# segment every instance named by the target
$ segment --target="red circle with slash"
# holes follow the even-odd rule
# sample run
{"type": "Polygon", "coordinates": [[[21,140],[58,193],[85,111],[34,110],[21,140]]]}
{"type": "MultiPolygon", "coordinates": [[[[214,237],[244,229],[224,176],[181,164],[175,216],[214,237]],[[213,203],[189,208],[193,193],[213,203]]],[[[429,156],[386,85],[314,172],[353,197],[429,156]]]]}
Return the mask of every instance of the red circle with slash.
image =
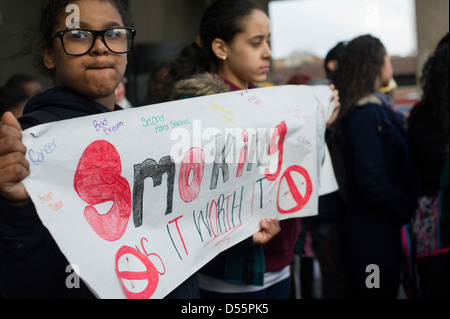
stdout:
{"type": "Polygon", "coordinates": [[[117,274],[121,280],[126,295],[128,299],[148,299],[152,296],[156,289],[158,284],[159,280],[158,272],[152,262],[146,256],[135,249],[127,246],[122,246],[124,247],[120,248],[116,255],[116,270],[117,274]],[[120,258],[126,254],[130,254],[138,258],[142,263],[145,267],[145,271],[138,272],[130,271],[120,271],[118,266],[120,258]],[[124,285],[123,280],[148,280],[147,286],[145,290],[139,293],[134,293],[128,290],[124,285]]]}
{"type": "Polygon", "coordinates": [[[303,167],[297,166],[290,166],[284,173],[281,178],[280,183],[278,189],[277,199],[277,203],[278,211],[283,214],[287,214],[294,213],[299,211],[307,204],[311,197],[313,189],[312,182],[309,173],[303,167]],[[289,209],[284,209],[280,207],[280,195],[281,185],[284,179],[289,187],[289,190],[296,204],[295,206],[289,209]],[[301,194],[296,184],[295,183],[292,174],[297,173],[301,175],[305,179],[306,183],[306,191],[304,195],[301,194]]]}

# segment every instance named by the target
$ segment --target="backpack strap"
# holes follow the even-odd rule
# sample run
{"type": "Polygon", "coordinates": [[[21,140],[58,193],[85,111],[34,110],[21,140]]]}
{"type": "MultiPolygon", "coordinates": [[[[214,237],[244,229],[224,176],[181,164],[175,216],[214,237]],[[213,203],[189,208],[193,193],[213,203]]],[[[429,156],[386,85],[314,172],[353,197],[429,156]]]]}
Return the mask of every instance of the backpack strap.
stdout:
{"type": "Polygon", "coordinates": [[[417,299],[419,296],[419,282],[417,276],[417,261],[416,263],[415,237],[412,232],[410,223],[402,226],[401,231],[401,236],[403,252],[402,271],[402,277],[401,282],[406,293],[409,299],[417,299]]]}

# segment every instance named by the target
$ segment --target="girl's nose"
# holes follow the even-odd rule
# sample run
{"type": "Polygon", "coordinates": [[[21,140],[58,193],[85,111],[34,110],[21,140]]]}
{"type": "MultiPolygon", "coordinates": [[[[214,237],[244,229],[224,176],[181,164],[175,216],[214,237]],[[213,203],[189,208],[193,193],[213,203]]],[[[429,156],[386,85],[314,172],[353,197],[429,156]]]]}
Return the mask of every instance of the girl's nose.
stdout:
{"type": "Polygon", "coordinates": [[[94,55],[103,55],[108,53],[109,51],[109,50],[103,41],[101,37],[97,37],[95,40],[94,45],[91,50],[90,53],[94,55]]]}
{"type": "Polygon", "coordinates": [[[263,55],[264,53],[264,58],[268,59],[272,59],[272,53],[271,48],[269,43],[266,43],[265,49],[263,55]]]}

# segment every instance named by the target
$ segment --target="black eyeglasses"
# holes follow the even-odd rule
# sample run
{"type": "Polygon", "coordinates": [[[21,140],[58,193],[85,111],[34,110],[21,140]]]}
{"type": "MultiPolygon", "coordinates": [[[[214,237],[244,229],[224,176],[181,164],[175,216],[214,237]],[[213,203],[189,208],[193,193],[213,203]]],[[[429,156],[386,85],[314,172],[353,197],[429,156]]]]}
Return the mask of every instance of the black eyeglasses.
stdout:
{"type": "Polygon", "coordinates": [[[89,52],[94,46],[95,42],[98,37],[101,37],[102,41],[111,52],[118,54],[123,54],[127,53],[132,49],[136,32],[136,28],[119,27],[102,30],[76,29],[70,29],[56,32],[50,36],[52,40],[58,38],[60,39],[65,53],[72,56],[80,56],[89,52]]]}

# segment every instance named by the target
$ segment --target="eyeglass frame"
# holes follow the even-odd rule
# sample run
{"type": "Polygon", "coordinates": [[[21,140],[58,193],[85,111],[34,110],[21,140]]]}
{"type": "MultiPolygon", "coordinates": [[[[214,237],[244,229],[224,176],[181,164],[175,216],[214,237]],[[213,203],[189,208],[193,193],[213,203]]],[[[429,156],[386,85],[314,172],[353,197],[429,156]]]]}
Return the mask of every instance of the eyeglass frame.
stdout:
{"type": "Polygon", "coordinates": [[[59,38],[61,42],[64,51],[67,55],[74,56],[80,56],[84,55],[90,51],[91,51],[95,44],[96,38],[100,37],[103,43],[107,48],[111,52],[117,54],[125,54],[131,51],[133,47],[136,34],[136,28],[124,27],[114,27],[106,29],[102,30],[98,30],[84,29],[79,28],[75,29],[69,29],[61,31],[58,31],[52,34],[50,38],[52,40],[59,38]],[[65,47],[63,38],[66,33],[73,31],[87,31],[92,33],[93,37],[92,45],[87,51],[82,54],[74,54],[68,53],[65,47]],[[105,33],[116,29],[123,29],[131,31],[132,36],[131,41],[131,45],[129,50],[124,52],[118,52],[111,50],[105,40],[105,33]]]}

